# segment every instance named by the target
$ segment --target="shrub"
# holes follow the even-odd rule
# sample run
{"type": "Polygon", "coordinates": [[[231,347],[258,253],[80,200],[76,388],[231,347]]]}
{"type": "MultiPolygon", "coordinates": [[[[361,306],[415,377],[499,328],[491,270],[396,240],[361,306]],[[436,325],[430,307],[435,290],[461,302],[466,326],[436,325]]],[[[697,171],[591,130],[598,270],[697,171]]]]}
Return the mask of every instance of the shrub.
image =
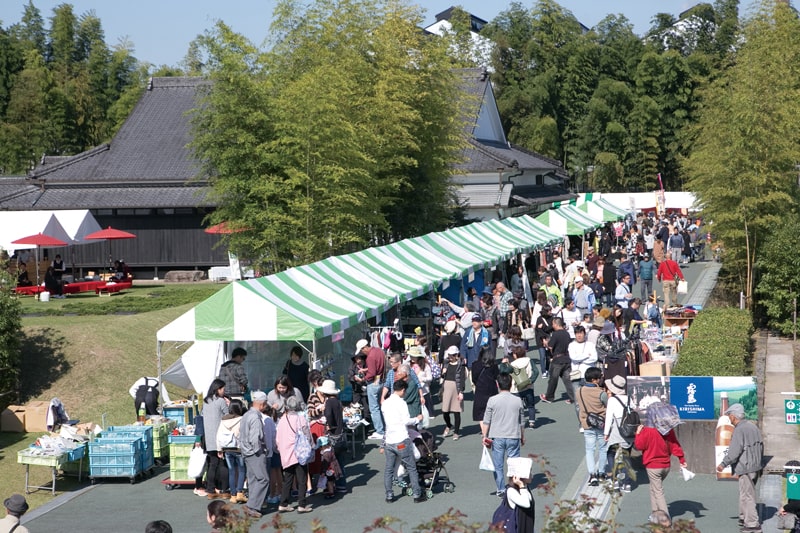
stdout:
{"type": "Polygon", "coordinates": [[[12,294],[8,287],[14,287],[14,281],[4,269],[0,273],[0,410],[3,410],[6,406],[15,401],[18,393],[18,378],[20,359],[21,306],[18,300],[12,294]]]}
{"type": "Polygon", "coordinates": [[[687,376],[740,376],[747,375],[751,349],[751,336],[753,332],[753,321],[749,311],[732,308],[710,308],[699,313],[693,322],[680,352],[678,363],[673,370],[673,374],[687,376]]]}

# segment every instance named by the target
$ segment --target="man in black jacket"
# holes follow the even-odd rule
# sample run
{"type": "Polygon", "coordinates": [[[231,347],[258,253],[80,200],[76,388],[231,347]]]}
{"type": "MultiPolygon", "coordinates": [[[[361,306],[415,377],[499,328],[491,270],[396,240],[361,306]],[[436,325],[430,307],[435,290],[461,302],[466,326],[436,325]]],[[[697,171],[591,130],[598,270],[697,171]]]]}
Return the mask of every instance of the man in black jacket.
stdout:
{"type": "Polygon", "coordinates": [[[540,394],[540,399],[547,403],[553,403],[558,380],[560,377],[566,390],[568,396],[567,403],[574,403],[574,393],[570,377],[571,363],[568,351],[568,347],[572,340],[569,334],[565,329],[563,319],[557,317],[552,320],[553,331],[547,344],[552,355],[550,366],[550,373],[546,394],[540,394]]]}

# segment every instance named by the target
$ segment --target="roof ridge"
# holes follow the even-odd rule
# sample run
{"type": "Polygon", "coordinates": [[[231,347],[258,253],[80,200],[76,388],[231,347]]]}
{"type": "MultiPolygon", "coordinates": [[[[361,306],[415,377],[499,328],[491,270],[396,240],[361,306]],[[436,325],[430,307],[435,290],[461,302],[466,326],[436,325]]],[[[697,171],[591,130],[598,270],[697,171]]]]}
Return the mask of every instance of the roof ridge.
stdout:
{"type": "Polygon", "coordinates": [[[509,143],[510,148],[512,148],[528,154],[543,160],[552,164],[559,167],[562,167],[562,163],[558,160],[520,146],[513,143],[509,143]]]}
{"type": "Polygon", "coordinates": [[[45,165],[37,168],[28,173],[28,178],[37,179],[51,172],[61,169],[94,156],[96,154],[110,150],[111,143],[104,143],[91,149],[70,157],[63,161],[58,162],[50,166],[45,165]]]}
{"type": "Polygon", "coordinates": [[[504,164],[509,167],[514,167],[518,165],[517,159],[507,159],[497,152],[490,146],[475,138],[471,138],[467,141],[479,151],[492,158],[504,164]]]}

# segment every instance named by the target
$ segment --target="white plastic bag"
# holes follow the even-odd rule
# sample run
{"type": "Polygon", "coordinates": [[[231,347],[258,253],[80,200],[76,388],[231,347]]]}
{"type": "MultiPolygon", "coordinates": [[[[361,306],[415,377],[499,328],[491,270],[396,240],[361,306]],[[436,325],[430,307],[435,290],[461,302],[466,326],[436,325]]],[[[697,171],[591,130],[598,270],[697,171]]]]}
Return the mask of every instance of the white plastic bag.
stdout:
{"type": "Polygon", "coordinates": [[[425,429],[429,428],[430,422],[430,417],[429,412],[426,406],[422,404],[421,410],[423,417],[421,424],[421,427],[425,429]]]}
{"type": "Polygon", "coordinates": [[[680,280],[677,285],[677,286],[676,290],[677,294],[687,294],[688,292],[688,282],[685,280],[680,280]]]}
{"type": "Polygon", "coordinates": [[[688,481],[694,478],[695,477],[695,473],[691,472],[688,468],[684,467],[681,467],[681,472],[683,476],[684,481],[688,481]]]}
{"type": "Polygon", "coordinates": [[[201,447],[194,447],[191,452],[187,468],[187,476],[190,478],[196,478],[201,476],[202,474],[206,459],[206,455],[201,447]]]}
{"type": "Polygon", "coordinates": [[[482,446],[482,455],[478,469],[486,471],[493,472],[495,471],[490,449],[485,446],[482,446]]]}

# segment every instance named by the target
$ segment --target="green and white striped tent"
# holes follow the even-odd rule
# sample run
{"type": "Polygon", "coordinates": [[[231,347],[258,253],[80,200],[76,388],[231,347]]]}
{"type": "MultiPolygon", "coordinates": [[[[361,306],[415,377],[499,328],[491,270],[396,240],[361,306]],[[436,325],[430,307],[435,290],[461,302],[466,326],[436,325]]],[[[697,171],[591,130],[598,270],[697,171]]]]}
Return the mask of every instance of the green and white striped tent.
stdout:
{"type": "Polygon", "coordinates": [[[620,220],[624,218],[628,213],[623,210],[601,199],[589,201],[577,206],[578,209],[590,215],[595,218],[598,218],[605,222],[620,220]]]}
{"type": "Polygon", "coordinates": [[[302,288],[296,279],[277,274],[272,276],[234,282],[191,309],[157,332],[157,341],[193,341],[198,340],[239,341],[309,341],[328,336],[356,325],[366,319],[366,312],[358,303],[346,299],[312,278],[303,279],[302,288]]]}
{"type": "Polygon", "coordinates": [[[557,209],[551,209],[536,217],[536,220],[547,226],[551,231],[564,235],[576,235],[580,236],[593,229],[602,225],[602,221],[597,219],[578,209],[574,206],[562,206],[557,209]]]}
{"type": "Polygon", "coordinates": [[[527,215],[503,219],[501,223],[507,226],[512,227],[528,236],[528,238],[537,243],[537,248],[541,248],[549,245],[558,243],[563,240],[563,236],[551,231],[548,227],[527,215]]]}

